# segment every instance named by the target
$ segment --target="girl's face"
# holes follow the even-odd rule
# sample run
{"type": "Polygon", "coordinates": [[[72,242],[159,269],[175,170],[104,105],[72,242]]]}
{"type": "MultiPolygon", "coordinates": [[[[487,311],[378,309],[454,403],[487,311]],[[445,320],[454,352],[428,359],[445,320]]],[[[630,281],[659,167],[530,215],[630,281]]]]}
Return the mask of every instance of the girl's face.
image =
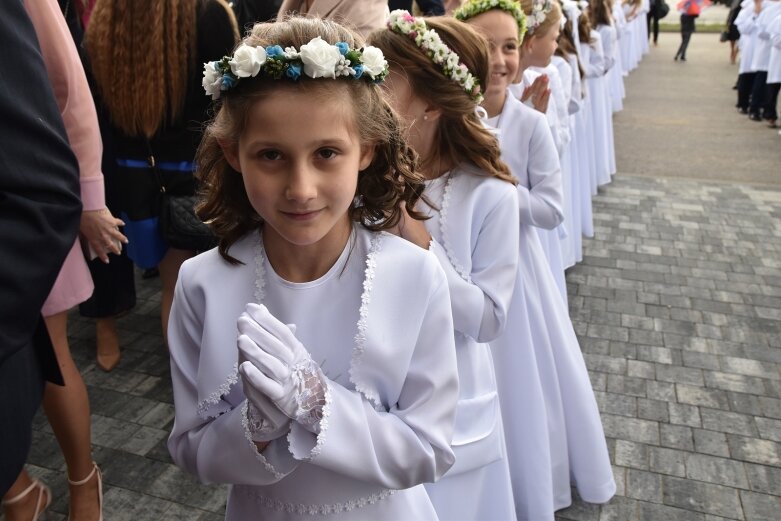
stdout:
{"type": "Polygon", "coordinates": [[[487,99],[498,97],[504,98],[507,87],[514,81],[519,69],[519,54],[518,27],[514,18],[508,13],[499,9],[492,9],[468,20],[469,24],[474,26],[489,42],[490,50],[490,73],[488,82],[483,91],[487,99]]]}
{"type": "Polygon", "coordinates": [[[358,172],[368,167],[373,159],[373,148],[361,146],[354,115],[347,89],[334,90],[326,95],[320,92],[292,89],[278,90],[254,103],[248,113],[246,126],[234,150],[225,150],[226,158],[233,168],[241,173],[249,200],[264,222],[264,234],[273,234],[295,246],[312,246],[331,239],[339,240],[350,227],[347,211],[353,202],[356,191],[358,172]]]}
{"type": "Polygon", "coordinates": [[[547,29],[544,33],[527,36],[522,49],[524,59],[530,66],[545,67],[550,63],[552,57],[558,46],[558,40],[560,33],[560,24],[557,22],[547,29]]]}

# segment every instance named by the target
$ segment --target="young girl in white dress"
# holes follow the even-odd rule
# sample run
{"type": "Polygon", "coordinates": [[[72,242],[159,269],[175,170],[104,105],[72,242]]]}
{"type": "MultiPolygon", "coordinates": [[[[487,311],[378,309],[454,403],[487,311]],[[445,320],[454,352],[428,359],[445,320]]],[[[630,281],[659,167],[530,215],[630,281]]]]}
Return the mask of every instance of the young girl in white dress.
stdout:
{"type": "Polygon", "coordinates": [[[417,207],[431,218],[423,223],[406,219],[400,223],[400,235],[434,253],[448,276],[454,321],[460,388],[453,443],[457,463],[439,483],[425,486],[441,521],[514,520],[515,515],[493,362],[488,344],[504,332],[518,268],[518,203],[514,179],[501,159],[497,139],[483,126],[476,112],[488,74],[487,42],[474,31],[451,18],[416,19],[401,9],[390,14],[389,29],[372,34],[369,41],[383,50],[393,69],[387,82],[389,99],[406,124],[410,143],[421,158],[421,171],[427,179],[424,194],[417,207]]]}
{"type": "Polygon", "coordinates": [[[205,483],[231,483],[226,520],[294,520],[324,518],[346,520],[432,520],[437,516],[421,483],[436,481],[454,464],[451,438],[459,391],[448,280],[434,255],[382,230],[397,226],[403,205],[413,209],[424,184],[414,170],[414,154],[406,145],[396,118],[377,85],[388,72],[381,50],[364,45],[359,36],[330,21],[295,18],[256,26],[231,57],[204,65],[205,91],[222,101],[215,119],[208,128],[197,160],[206,198],[199,211],[220,239],[219,246],[182,264],[168,329],[176,419],[167,445],[175,462],[205,483]]]}
{"type": "MultiPolygon", "coordinates": [[[[597,503],[609,501],[616,489],[598,409],[585,364],[568,313],[546,262],[535,227],[554,227],[562,219],[558,156],[543,115],[526,106],[502,89],[487,89],[484,105],[489,117],[488,122],[498,129],[502,156],[519,180],[520,222],[520,274],[504,335],[491,344],[495,360],[506,421],[506,433],[516,504],[525,519],[552,519],[553,511],[571,504],[570,482],[575,484],[584,500],[597,503]],[[527,402],[538,399],[535,390],[519,380],[527,374],[529,335],[543,396],[542,411],[527,402]],[[541,440],[537,428],[544,421],[548,440],[541,440]],[[548,467],[543,466],[545,455],[548,467]]],[[[462,8],[473,15],[466,20],[477,27],[492,40],[502,38],[504,42],[517,35],[516,19],[502,8],[470,9],[470,5],[483,6],[484,2],[468,0],[462,8]]],[[[505,71],[514,58],[492,53],[492,71],[505,71]]],[[[529,19],[535,19],[538,10],[550,8],[550,14],[540,15],[538,19],[562,16],[556,5],[536,4],[529,19]]],[[[520,52],[544,52],[528,47],[528,34],[520,52]]],[[[548,46],[552,55],[555,41],[548,46]]]]}

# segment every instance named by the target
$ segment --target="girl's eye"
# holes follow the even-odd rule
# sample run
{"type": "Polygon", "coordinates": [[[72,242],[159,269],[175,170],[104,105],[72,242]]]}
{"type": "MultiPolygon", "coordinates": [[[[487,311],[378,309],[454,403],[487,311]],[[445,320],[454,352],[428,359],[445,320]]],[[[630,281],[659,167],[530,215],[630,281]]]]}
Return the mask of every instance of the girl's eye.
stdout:
{"type": "Polygon", "coordinates": [[[275,150],[263,150],[258,153],[258,157],[262,159],[272,161],[280,159],[281,155],[279,151],[275,150]]]}
{"type": "Polygon", "coordinates": [[[325,149],[319,149],[317,153],[321,158],[326,159],[330,159],[334,158],[337,154],[335,150],[327,148],[323,148],[325,149]]]}
{"type": "Polygon", "coordinates": [[[509,43],[505,45],[505,50],[510,51],[514,51],[517,49],[517,45],[514,43],[509,43]]]}

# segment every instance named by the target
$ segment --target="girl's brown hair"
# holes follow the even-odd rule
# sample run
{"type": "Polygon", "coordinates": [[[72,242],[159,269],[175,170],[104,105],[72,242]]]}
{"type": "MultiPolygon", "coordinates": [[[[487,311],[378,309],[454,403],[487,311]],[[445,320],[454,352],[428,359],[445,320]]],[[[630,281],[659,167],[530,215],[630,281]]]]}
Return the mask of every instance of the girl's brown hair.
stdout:
{"type": "Polygon", "coordinates": [[[557,48],[554,54],[561,57],[568,59],[569,56],[576,56],[578,67],[578,72],[581,79],[584,77],[584,71],[579,59],[577,48],[574,42],[574,37],[572,31],[572,20],[567,17],[566,22],[561,32],[557,48]]]}
{"type": "Polygon", "coordinates": [[[605,0],[591,0],[588,6],[588,11],[591,22],[594,26],[608,25],[609,26],[613,26],[612,16],[611,12],[612,8],[609,2],[605,0]]]}
{"type": "MultiPolygon", "coordinates": [[[[369,43],[381,49],[393,70],[404,74],[416,96],[436,106],[442,111],[438,124],[437,153],[454,164],[469,162],[475,165],[488,176],[495,177],[513,184],[517,182],[510,172],[509,168],[500,158],[500,150],[497,138],[485,128],[477,114],[475,103],[459,84],[444,76],[442,69],[429,58],[408,36],[399,34],[389,29],[377,30],[369,36],[369,43]]],[[[427,25],[438,33],[444,43],[460,57],[461,61],[480,82],[482,86],[486,85],[489,67],[488,42],[469,25],[452,18],[434,17],[425,19],[427,25]]]]}
{"type": "MultiPolygon", "coordinates": [[[[99,0],[92,12],[85,38],[85,44],[89,55],[91,68],[101,99],[108,109],[114,124],[127,135],[151,137],[167,123],[176,121],[181,114],[187,91],[189,78],[201,64],[195,64],[197,12],[200,0],[99,0]]],[[[230,13],[230,8],[221,0],[216,0],[230,13]]]]}
{"type": "Polygon", "coordinates": [[[578,28],[579,38],[580,42],[590,45],[594,42],[590,35],[592,28],[589,18],[588,14],[586,12],[582,12],[578,20],[578,28]]]}
{"type": "MultiPolygon", "coordinates": [[[[424,189],[424,178],[415,172],[416,155],[403,138],[400,124],[395,114],[382,95],[380,87],[362,79],[312,79],[302,75],[297,82],[284,78],[277,81],[264,76],[242,80],[237,87],[224,94],[215,117],[206,129],[196,159],[198,167],[196,175],[200,179],[204,201],[198,208],[198,215],[208,223],[218,238],[220,255],[233,265],[240,262],[227,253],[231,245],[246,234],[262,226],[262,220],[250,203],[240,174],[231,167],[225,158],[222,147],[236,147],[247,122],[247,115],[255,102],[274,93],[278,89],[305,89],[311,96],[334,96],[334,91],[342,90],[353,106],[357,134],[364,146],[374,146],[374,158],[367,168],[359,172],[356,193],[356,203],[348,211],[350,219],[373,231],[390,229],[398,223],[401,215],[400,203],[404,203],[413,218],[424,218],[413,210],[424,189]]],[[[332,21],[292,16],[273,23],[256,24],[243,43],[253,46],[279,45],[284,48],[291,46],[298,48],[319,36],[329,43],[345,42],[352,48],[361,48],[364,43],[358,34],[332,21]]]]}
{"type": "MultiPolygon", "coordinates": [[[[524,39],[524,43],[537,35],[544,35],[552,27],[559,24],[562,16],[563,16],[561,8],[558,2],[552,1],[551,9],[547,14],[545,19],[530,35],[528,32],[524,39]]],[[[524,12],[527,16],[531,15],[533,6],[533,0],[521,0],[521,6],[524,12]]]]}

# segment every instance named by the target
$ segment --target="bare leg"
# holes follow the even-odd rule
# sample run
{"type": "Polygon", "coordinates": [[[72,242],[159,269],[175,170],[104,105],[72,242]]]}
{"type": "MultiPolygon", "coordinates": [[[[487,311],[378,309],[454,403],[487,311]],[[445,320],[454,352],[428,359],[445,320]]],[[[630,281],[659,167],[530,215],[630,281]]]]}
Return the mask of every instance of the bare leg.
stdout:
{"type": "Polygon", "coordinates": [[[194,256],[195,252],[188,250],[184,250],[169,248],[164,257],[158,266],[160,274],[162,288],[161,303],[161,320],[163,332],[163,337],[167,343],[167,333],[169,317],[174,295],[174,291],[178,275],[179,269],[184,261],[194,256]]]}
{"type": "MultiPolygon", "coordinates": [[[[92,470],[90,408],[85,384],[70,354],[67,337],[67,313],[63,312],[44,319],[52,341],[65,384],[63,387],[47,382],[43,400],[43,406],[66,462],[69,480],[76,481],[84,479],[92,470]]],[[[70,519],[81,521],[98,520],[100,515],[100,506],[98,500],[98,484],[96,479],[78,487],[70,486],[70,519]]]]}
{"type": "Polygon", "coordinates": [[[731,65],[736,63],[737,52],[738,50],[736,45],[736,41],[732,40],[730,40],[730,61],[731,65]]]}
{"type": "Polygon", "coordinates": [[[13,505],[4,505],[3,512],[7,521],[29,521],[36,511],[36,507],[41,508],[47,504],[51,498],[48,489],[37,488],[29,491],[23,497],[19,498],[19,495],[24,493],[32,484],[33,482],[26,470],[22,470],[19,476],[3,498],[3,501],[13,500],[13,505]]]}
{"type": "Polygon", "coordinates": [[[98,366],[105,371],[111,371],[119,362],[121,355],[115,321],[113,317],[96,319],[97,358],[98,366]]]}

